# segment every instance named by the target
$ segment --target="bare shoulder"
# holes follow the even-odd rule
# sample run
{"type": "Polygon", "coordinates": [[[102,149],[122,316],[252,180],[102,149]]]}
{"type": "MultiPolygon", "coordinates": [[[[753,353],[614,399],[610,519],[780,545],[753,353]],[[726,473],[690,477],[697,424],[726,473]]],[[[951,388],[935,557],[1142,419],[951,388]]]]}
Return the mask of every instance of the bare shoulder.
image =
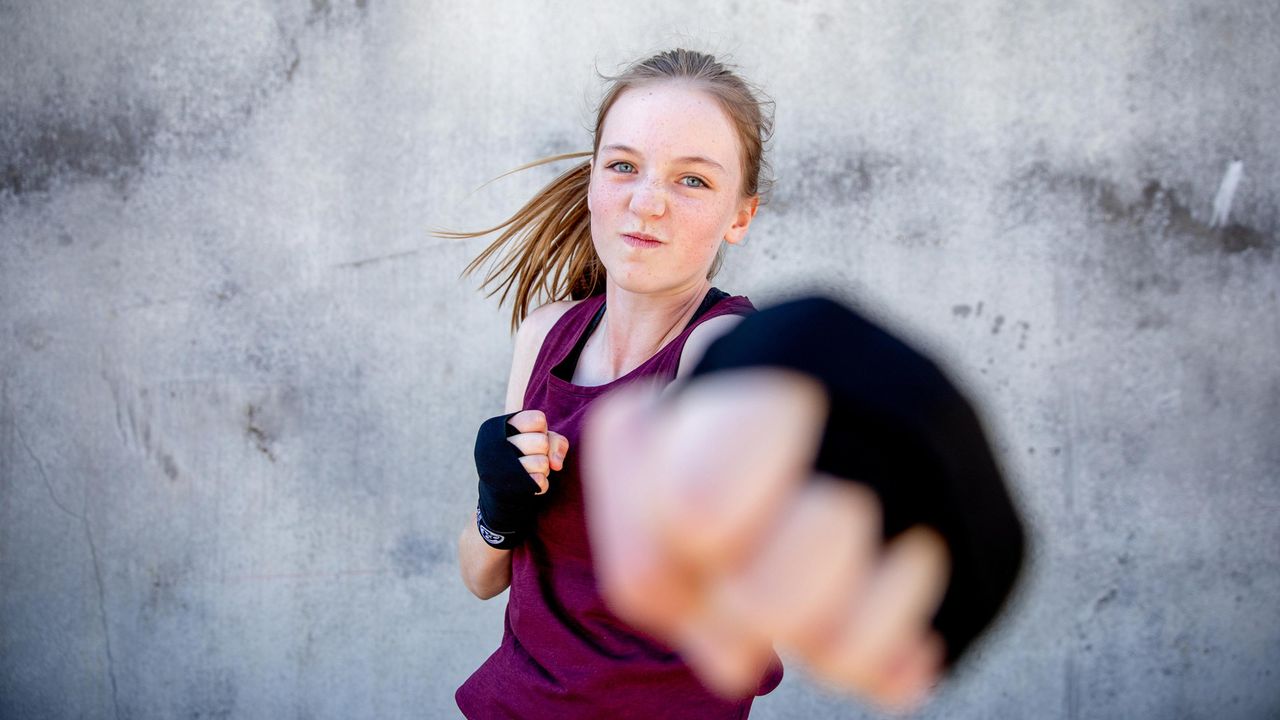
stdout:
{"type": "Polygon", "coordinates": [[[584,300],[564,300],[544,304],[530,311],[517,329],[516,344],[517,355],[523,349],[532,351],[535,357],[547,335],[558,320],[570,309],[584,300]]]}
{"type": "Polygon", "coordinates": [[[696,326],[690,334],[682,350],[681,357],[677,373],[677,378],[681,378],[691,372],[711,344],[717,339],[731,330],[745,318],[739,315],[722,315],[704,321],[696,326]]]}
{"type": "Polygon", "coordinates": [[[521,323],[516,333],[515,344],[506,397],[506,412],[514,412],[522,409],[523,396],[540,349],[549,332],[559,319],[570,309],[583,301],[579,300],[566,300],[548,303],[540,306],[531,311],[521,323]]]}

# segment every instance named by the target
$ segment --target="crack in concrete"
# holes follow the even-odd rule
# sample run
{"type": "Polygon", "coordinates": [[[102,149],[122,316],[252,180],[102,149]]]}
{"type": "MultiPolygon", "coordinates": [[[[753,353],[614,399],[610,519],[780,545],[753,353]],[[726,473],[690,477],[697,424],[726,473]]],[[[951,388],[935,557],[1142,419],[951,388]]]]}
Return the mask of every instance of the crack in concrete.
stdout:
{"type": "Polygon", "coordinates": [[[87,516],[87,498],[81,513],[74,512],[58,498],[42,462],[27,441],[16,420],[13,424],[14,433],[28,455],[34,463],[52,502],[62,512],[68,516],[79,521],[83,529],[90,552],[98,598],[99,619],[103,634],[108,673],[111,686],[114,711],[117,720],[121,717],[118,695],[118,685],[115,670],[115,663],[111,643],[105,605],[105,590],[96,545],[87,516]]]}
{"type": "Polygon", "coordinates": [[[411,250],[398,252],[335,264],[333,268],[350,268],[357,269],[365,265],[378,262],[412,256],[421,252],[420,249],[411,250]]]}
{"type": "Polygon", "coordinates": [[[121,400],[119,390],[116,383],[109,377],[104,370],[100,374],[107,383],[112,396],[115,413],[115,421],[119,437],[123,445],[128,446],[128,439],[123,426],[121,407],[121,400]]]}
{"type": "Polygon", "coordinates": [[[84,516],[76,513],[70,509],[59,500],[45,470],[42,462],[30,446],[16,421],[14,421],[14,432],[19,441],[36,466],[46,489],[53,503],[65,514],[84,523],[84,516]]]}
{"type": "Polygon", "coordinates": [[[111,313],[115,314],[131,312],[131,311],[180,303],[190,303],[200,299],[201,295],[195,294],[177,295],[176,296],[144,300],[134,303],[109,307],[111,313]]]}
{"type": "Polygon", "coordinates": [[[121,717],[118,695],[118,686],[114,668],[115,664],[111,645],[105,608],[105,593],[96,546],[86,516],[82,520],[86,539],[88,543],[92,557],[99,604],[99,617],[104,637],[105,652],[107,657],[109,678],[111,683],[113,707],[116,719],[121,717]]]}

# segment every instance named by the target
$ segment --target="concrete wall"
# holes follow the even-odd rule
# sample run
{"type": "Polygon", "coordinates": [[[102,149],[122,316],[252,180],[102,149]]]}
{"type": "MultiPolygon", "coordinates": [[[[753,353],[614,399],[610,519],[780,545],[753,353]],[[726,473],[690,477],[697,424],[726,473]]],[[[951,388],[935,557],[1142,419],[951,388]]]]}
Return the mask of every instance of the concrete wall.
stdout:
{"type": "MultiPolygon", "coordinates": [[[[859,302],[941,356],[984,403],[998,447],[1037,535],[1029,574],[1006,625],[942,691],[923,717],[1254,718],[1280,715],[1280,370],[1280,201],[1280,7],[1269,0],[1088,2],[638,3],[597,15],[596,3],[152,2],[0,2],[0,717],[9,718],[239,718],[456,717],[452,691],[498,644],[505,598],[480,603],[456,579],[455,536],[476,495],[469,451],[474,425],[500,408],[511,347],[506,312],[456,276],[484,243],[433,240],[429,227],[477,228],[503,219],[555,170],[543,168],[472,191],[511,166],[554,152],[583,149],[600,69],[682,42],[729,54],[777,99],[776,196],[716,283],[764,304],[804,286],[826,288],[859,302]],[[1214,199],[1232,160],[1244,169],[1225,222],[1212,223],[1214,199]]],[[[811,684],[794,665],[780,689],[756,703],[758,718],[857,716],[865,710],[811,684]]]]}

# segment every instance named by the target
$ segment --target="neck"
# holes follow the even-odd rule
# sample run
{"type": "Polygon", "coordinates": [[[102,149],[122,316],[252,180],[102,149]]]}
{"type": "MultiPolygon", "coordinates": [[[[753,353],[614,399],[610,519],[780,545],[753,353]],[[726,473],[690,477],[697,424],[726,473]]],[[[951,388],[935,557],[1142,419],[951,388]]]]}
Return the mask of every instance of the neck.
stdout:
{"type": "Polygon", "coordinates": [[[605,316],[602,321],[604,359],[613,378],[617,378],[646,361],[682,332],[711,287],[711,282],[704,278],[689,286],[658,294],[646,294],[632,293],[607,280],[605,316]]]}

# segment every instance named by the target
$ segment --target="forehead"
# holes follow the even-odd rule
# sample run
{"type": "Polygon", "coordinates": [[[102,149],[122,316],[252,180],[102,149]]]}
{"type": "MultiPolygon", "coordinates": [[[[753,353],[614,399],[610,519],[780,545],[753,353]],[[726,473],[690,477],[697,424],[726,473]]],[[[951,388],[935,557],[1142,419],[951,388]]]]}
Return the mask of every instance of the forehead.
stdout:
{"type": "Polygon", "coordinates": [[[701,155],[717,161],[730,170],[737,165],[738,141],[736,130],[728,115],[714,96],[689,84],[667,82],[633,87],[623,92],[609,110],[601,131],[599,147],[615,144],[627,145],[654,159],[701,155]]]}

